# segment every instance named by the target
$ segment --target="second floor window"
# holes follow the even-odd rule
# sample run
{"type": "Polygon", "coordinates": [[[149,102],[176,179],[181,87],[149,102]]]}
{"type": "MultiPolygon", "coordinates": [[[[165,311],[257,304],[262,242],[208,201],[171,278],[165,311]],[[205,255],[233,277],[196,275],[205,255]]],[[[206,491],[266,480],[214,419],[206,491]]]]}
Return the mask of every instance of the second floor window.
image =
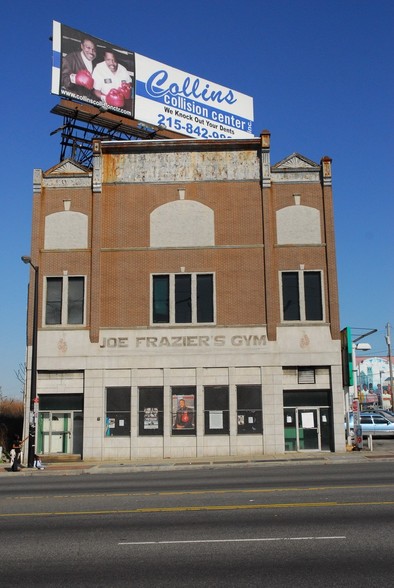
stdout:
{"type": "Polygon", "coordinates": [[[63,277],[46,277],[46,301],[45,324],[48,325],[78,325],[84,323],[84,277],[65,276],[63,277]]]}
{"type": "Polygon", "coordinates": [[[320,271],[291,271],[289,272],[282,272],[282,290],[283,320],[288,321],[319,321],[323,320],[322,288],[320,271]]]}
{"type": "Polygon", "coordinates": [[[153,295],[152,306],[152,315],[153,323],[172,324],[183,324],[210,323],[214,322],[214,295],[213,274],[183,274],[178,274],[154,275],[152,279],[152,291],[153,295]]]}

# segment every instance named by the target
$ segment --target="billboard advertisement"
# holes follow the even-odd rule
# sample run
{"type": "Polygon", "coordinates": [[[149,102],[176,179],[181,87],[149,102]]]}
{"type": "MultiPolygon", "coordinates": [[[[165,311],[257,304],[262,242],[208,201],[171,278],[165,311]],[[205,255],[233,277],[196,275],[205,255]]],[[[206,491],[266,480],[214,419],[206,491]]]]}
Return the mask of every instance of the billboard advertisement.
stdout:
{"type": "Polygon", "coordinates": [[[112,44],[54,21],[53,30],[52,93],[68,99],[87,103],[134,119],[135,65],[135,58],[134,53],[112,44]]]}
{"type": "Polygon", "coordinates": [[[54,21],[53,32],[52,93],[68,99],[86,103],[154,126],[163,128],[196,138],[253,138],[253,99],[244,94],[174,68],[54,21]]]}

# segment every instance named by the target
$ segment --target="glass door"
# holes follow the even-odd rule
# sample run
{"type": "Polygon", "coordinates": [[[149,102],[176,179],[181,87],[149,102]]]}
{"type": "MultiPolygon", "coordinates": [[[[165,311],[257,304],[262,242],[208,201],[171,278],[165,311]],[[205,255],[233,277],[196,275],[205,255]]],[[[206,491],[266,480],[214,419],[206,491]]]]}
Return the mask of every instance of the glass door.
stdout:
{"type": "Polygon", "coordinates": [[[298,414],[297,425],[298,449],[308,451],[321,449],[320,448],[319,419],[318,418],[318,409],[314,408],[300,408],[296,410],[298,414]]]}
{"type": "Polygon", "coordinates": [[[38,452],[43,454],[66,453],[72,453],[72,412],[40,412],[38,423],[38,452]]]}
{"type": "Polygon", "coordinates": [[[51,453],[71,453],[71,413],[52,413],[51,432],[51,446],[50,444],[51,453]]]}

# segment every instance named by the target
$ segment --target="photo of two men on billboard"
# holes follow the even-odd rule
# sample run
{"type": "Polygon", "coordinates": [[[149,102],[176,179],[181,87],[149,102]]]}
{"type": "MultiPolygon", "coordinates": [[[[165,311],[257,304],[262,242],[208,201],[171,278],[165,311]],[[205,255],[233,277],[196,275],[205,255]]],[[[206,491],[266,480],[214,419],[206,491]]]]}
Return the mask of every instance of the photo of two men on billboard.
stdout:
{"type": "Polygon", "coordinates": [[[123,114],[130,117],[134,117],[135,62],[134,53],[109,44],[104,41],[62,25],[61,46],[61,85],[59,94],[64,97],[84,102],[123,114]]]}

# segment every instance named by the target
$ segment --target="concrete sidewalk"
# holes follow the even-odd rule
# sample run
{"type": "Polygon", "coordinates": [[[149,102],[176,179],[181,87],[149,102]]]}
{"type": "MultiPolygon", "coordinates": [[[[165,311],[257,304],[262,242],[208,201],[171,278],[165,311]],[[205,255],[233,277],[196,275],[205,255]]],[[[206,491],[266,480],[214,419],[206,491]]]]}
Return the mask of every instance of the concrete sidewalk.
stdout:
{"type": "Polygon", "coordinates": [[[183,458],[173,459],[153,459],[106,461],[69,461],[65,462],[57,461],[43,461],[44,469],[21,467],[20,472],[10,472],[10,464],[0,464],[0,476],[14,474],[18,476],[33,475],[44,476],[49,475],[66,475],[99,474],[151,471],[187,470],[191,468],[212,468],[276,466],[294,464],[343,464],[368,462],[375,460],[394,461],[394,452],[388,451],[371,452],[366,450],[356,452],[352,451],[340,453],[303,452],[291,453],[270,456],[266,455],[243,458],[238,456],[234,457],[183,458]]]}

